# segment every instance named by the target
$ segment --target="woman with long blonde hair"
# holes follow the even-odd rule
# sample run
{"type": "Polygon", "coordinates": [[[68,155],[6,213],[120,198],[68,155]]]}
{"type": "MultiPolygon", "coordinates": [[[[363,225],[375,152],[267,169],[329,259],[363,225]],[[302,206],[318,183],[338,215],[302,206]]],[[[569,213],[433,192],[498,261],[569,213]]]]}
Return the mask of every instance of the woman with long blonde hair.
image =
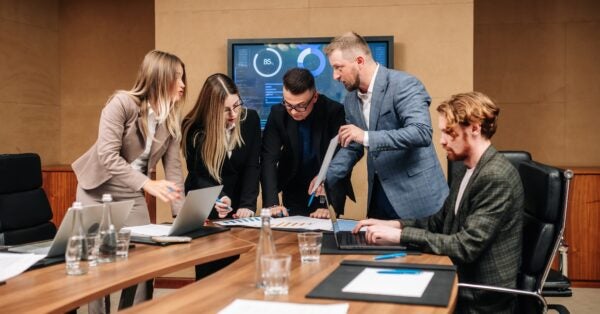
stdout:
{"type": "Polygon", "coordinates": [[[182,144],[187,164],[188,175],[185,181],[185,192],[192,190],[218,185],[223,185],[223,191],[210,216],[223,218],[227,216],[240,217],[246,217],[254,215],[258,193],[259,176],[260,170],[259,161],[261,132],[260,127],[260,121],[256,111],[245,108],[236,85],[229,77],[223,74],[218,73],[212,75],[207,78],[201,90],[195,105],[184,119],[182,128],[183,138],[182,144]]]}
{"type": "MultiPolygon", "coordinates": [[[[166,202],[170,202],[174,216],[181,210],[183,180],[179,150],[180,141],[182,137],[180,125],[181,105],[185,95],[186,76],[184,63],[176,55],[156,50],[146,54],[138,72],[133,88],[127,91],[123,90],[117,91],[110,97],[101,114],[97,140],[92,147],[73,163],[72,167],[78,179],[77,194],[76,198],[85,205],[100,203],[105,192],[111,194],[114,201],[134,200],[134,205],[124,224],[130,226],[149,224],[150,218],[144,194],[146,192],[166,202]],[[162,160],[167,180],[153,180],[149,178],[159,160],[162,160]]],[[[136,298],[136,302],[148,298],[151,294],[144,291],[144,284],[140,284],[136,298]]],[[[102,301],[90,305],[90,310],[102,312],[102,301]]]]}

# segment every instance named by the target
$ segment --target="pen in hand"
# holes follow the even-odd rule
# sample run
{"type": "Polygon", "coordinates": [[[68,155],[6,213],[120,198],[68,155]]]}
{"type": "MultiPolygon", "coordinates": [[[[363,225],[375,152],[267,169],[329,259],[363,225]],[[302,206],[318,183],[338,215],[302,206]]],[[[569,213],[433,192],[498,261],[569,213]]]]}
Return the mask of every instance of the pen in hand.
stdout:
{"type": "Polygon", "coordinates": [[[216,201],[217,203],[222,204],[228,206],[226,207],[229,212],[233,210],[233,208],[229,205],[228,205],[225,203],[219,198],[217,198],[216,201]]]}

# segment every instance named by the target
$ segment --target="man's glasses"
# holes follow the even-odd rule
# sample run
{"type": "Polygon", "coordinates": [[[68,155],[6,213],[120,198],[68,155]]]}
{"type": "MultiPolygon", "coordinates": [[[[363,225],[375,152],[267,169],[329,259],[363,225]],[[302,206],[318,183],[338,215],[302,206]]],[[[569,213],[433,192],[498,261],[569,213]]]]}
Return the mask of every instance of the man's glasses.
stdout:
{"type": "Polygon", "coordinates": [[[235,113],[238,114],[243,106],[244,104],[242,100],[240,99],[239,101],[230,108],[229,107],[225,107],[224,112],[226,114],[231,114],[235,113]]]}
{"type": "Polygon", "coordinates": [[[317,92],[313,92],[312,96],[306,102],[294,105],[290,104],[284,99],[281,104],[285,107],[288,111],[295,110],[298,112],[302,112],[306,111],[308,107],[314,98],[317,92]]]}

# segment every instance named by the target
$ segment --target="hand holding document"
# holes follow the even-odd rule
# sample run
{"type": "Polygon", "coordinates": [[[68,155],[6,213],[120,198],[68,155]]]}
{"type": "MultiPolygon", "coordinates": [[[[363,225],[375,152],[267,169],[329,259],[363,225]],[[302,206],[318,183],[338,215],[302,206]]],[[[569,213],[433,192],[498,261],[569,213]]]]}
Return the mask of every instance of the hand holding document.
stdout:
{"type": "Polygon", "coordinates": [[[330,164],[338,144],[339,137],[337,135],[331,139],[321,167],[315,181],[314,181],[312,190],[310,192],[311,196],[315,194],[319,186],[324,182],[328,168],[330,164]]]}
{"type": "Polygon", "coordinates": [[[29,254],[9,253],[0,253],[0,283],[20,274],[26,270],[38,261],[44,258],[44,255],[29,254]]]}

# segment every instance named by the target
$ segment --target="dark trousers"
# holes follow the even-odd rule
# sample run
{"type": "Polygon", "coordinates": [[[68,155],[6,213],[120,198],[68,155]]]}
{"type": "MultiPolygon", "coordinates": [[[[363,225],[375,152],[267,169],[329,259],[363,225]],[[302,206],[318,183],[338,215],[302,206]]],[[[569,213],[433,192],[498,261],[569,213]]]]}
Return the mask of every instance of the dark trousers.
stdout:
{"type": "Polygon", "coordinates": [[[373,181],[373,185],[371,193],[371,202],[370,202],[367,216],[370,218],[381,219],[386,220],[397,219],[401,218],[397,214],[386,195],[384,190],[377,175],[375,175],[373,181]]]}
{"type": "Polygon", "coordinates": [[[196,281],[208,276],[229,265],[239,259],[240,255],[235,255],[237,256],[233,256],[214,261],[202,264],[196,265],[195,268],[196,277],[196,281]]]}

